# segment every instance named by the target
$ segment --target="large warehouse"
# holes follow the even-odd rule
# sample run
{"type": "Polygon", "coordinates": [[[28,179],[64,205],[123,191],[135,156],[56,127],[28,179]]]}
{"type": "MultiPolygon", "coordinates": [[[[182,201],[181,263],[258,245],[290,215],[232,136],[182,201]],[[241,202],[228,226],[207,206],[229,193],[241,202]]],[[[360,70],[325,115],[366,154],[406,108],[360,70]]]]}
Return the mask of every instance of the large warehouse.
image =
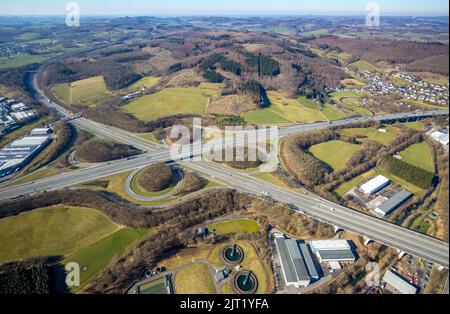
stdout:
{"type": "Polygon", "coordinates": [[[306,245],[307,244],[299,244],[295,239],[288,239],[282,235],[275,235],[275,241],[284,279],[287,286],[302,287],[307,287],[311,281],[318,280],[319,276],[311,255],[306,245]]]}
{"type": "Polygon", "coordinates": [[[406,279],[395,273],[389,270],[384,274],[383,281],[386,282],[388,290],[393,290],[388,288],[393,287],[394,289],[402,294],[417,294],[418,290],[418,288],[410,284],[406,279]]]}
{"type": "Polygon", "coordinates": [[[321,263],[326,262],[351,262],[355,261],[356,257],[352,250],[348,241],[344,240],[320,240],[318,241],[312,241],[309,243],[313,252],[317,257],[321,263]]]}
{"type": "Polygon", "coordinates": [[[375,211],[379,214],[383,216],[389,215],[390,213],[402,205],[406,202],[412,197],[411,193],[403,189],[403,190],[397,193],[388,200],[380,205],[376,207],[375,211]]]}
{"type": "Polygon", "coordinates": [[[368,196],[370,196],[375,193],[381,190],[385,187],[390,183],[390,180],[383,176],[379,175],[362,185],[360,188],[362,192],[368,196]]]}
{"type": "Polygon", "coordinates": [[[27,136],[20,139],[14,141],[6,146],[0,150],[0,177],[4,177],[13,173],[18,169],[23,167],[39,154],[50,142],[52,137],[48,134],[44,136],[27,136]]]}

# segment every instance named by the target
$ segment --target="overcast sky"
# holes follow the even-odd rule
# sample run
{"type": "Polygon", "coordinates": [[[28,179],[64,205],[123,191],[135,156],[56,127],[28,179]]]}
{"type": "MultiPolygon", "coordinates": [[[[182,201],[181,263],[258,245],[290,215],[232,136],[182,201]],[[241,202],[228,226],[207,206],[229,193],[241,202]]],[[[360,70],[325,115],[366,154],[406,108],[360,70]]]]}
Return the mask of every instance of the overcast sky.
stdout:
{"type": "MultiPolygon", "coordinates": [[[[325,14],[330,15],[334,14],[343,15],[364,14],[367,3],[372,2],[378,2],[380,6],[382,15],[448,15],[449,8],[448,0],[381,0],[377,1],[357,0],[240,0],[227,0],[223,1],[213,0],[79,0],[75,1],[80,5],[81,14],[88,15],[218,15],[263,14],[289,14],[293,15],[310,14],[325,14]]],[[[0,15],[65,15],[65,5],[71,1],[63,0],[0,0],[0,15]]]]}

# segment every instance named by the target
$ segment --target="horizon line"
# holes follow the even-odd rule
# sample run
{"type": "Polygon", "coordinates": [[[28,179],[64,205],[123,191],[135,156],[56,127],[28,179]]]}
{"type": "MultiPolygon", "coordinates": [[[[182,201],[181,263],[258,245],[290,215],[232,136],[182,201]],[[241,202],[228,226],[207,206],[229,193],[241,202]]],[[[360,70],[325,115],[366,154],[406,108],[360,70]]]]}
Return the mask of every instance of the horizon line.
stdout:
{"type": "MultiPolygon", "coordinates": [[[[91,13],[81,14],[81,17],[85,16],[86,17],[209,17],[207,16],[216,17],[255,17],[259,16],[274,17],[303,17],[307,16],[328,17],[346,17],[365,16],[367,13],[359,12],[348,13],[338,12],[303,13],[279,12],[267,12],[253,12],[231,13],[221,13],[217,12],[203,13],[151,13],[131,13],[127,14],[119,13],[91,13]]],[[[418,14],[393,12],[384,14],[380,17],[410,17],[414,18],[425,17],[449,17],[449,13],[420,13],[418,14]]],[[[5,17],[65,17],[65,14],[32,14],[34,13],[27,14],[6,14],[0,13],[0,16],[5,17]]]]}

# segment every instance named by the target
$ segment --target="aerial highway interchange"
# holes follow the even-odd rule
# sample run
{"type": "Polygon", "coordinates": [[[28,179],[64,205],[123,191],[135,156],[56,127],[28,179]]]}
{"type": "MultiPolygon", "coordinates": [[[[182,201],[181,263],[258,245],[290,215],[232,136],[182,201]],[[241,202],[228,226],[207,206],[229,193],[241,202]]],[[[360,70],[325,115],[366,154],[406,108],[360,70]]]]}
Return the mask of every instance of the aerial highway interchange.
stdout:
{"type": "MultiPolygon", "coordinates": [[[[141,168],[155,162],[180,162],[183,166],[203,174],[209,178],[239,191],[259,195],[264,191],[274,200],[289,205],[293,210],[364,236],[368,238],[421,258],[427,259],[448,269],[449,255],[449,244],[445,242],[342,206],[332,203],[310,193],[283,188],[236,171],[231,171],[216,163],[181,160],[202,154],[202,150],[192,149],[190,153],[181,157],[178,161],[171,158],[170,150],[167,146],[154,143],[138,137],[132,133],[92,121],[82,117],[74,116],[63,108],[47,99],[39,89],[34,79],[34,96],[40,103],[53,109],[76,127],[92,133],[100,137],[107,138],[134,146],[146,153],[137,157],[100,164],[96,166],[65,173],[24,184],[0,189],[0,200],[11,199],[25,195],[64,188],[131,170],[141,168]]],[[[330,122],[320,122],[288,126],[279,128],[278,134],[280,138],[297,133],[360,122],[372,120],[381,121],[401,121],[432,116],[448,115],[448,111],[440,110],[432,110],[364,117],[349,118],[330,122]]]]}

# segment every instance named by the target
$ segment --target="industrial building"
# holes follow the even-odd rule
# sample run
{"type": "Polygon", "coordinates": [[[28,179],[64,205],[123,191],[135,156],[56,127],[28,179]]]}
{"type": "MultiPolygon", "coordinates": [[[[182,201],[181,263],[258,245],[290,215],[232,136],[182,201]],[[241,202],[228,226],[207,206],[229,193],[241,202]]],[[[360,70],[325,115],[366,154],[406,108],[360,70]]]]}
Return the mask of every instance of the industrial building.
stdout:
{"type": "Polygon", "coordinates": [[[387,216],[388,215],[393,211],[405,203],[412,197],[411,193],[403,189],[399,192],[394,195],[389,199],[385,202],[375,208],[375,211],[379,214],[383,216],[387,216]]]}
{"type": "Polygon", "coordinates": [[[449,144],[449,134],[447,130],[439,130],[441,131],[436,131],[433,133],[431,135],[432,138],[440,143],[444,146],[445,146],[449,144]]]}
{"type": "Polygon", "coordinates": [[[311,255],[307,245],[303,243],[299,244],[295,239],[288,239],[282,235],[275,235],[275,242],[286,286],[303,287],[307,287],[310,283],[312,281],[318,280],[319,276],[311,255]]]}
{"type": "Polygon", "coordinates": [[[352,262],[356,260],[356,258],[348,241],[344,240],[320,240],[318,241],[312,241],[309,243],[311,248],[313,252],[317,257],[320,263],[341,262],[352,262]]]}
{"type": "Polygon", "coordinates": [[[389,290],[393,290],[389,288],[392,287],[396,290],[402,294],[417,294],[418,290],[418,288],[413,285],[410,284],[406,279],[394,272],[390,270],[388,270],[385,274],[382,281],[386,282],[387,286],[385,287],[389,290]]]}
{"type": "Polygon", "coordinates": [[[389,185],[390,181],[390,180],[383,176],[380,175],[376,177],[367,182],[360,187],[361,191],[368,196],[370,196],[377,192],[381,190],[388,185],[389,185]]]}
{"type": "MultiPolygon", "coordinates": [[[[0,178],[11,174],[22,168],[32,160],[50,143],[51,139],[50,133],[50,129],[48,129],[47,134],[39,136],[27,136],[20,139],[14,141],[6,146],[0,150],[0,178]]],[[[42,128],[40,132],[44,132],[42,128]]]]}

